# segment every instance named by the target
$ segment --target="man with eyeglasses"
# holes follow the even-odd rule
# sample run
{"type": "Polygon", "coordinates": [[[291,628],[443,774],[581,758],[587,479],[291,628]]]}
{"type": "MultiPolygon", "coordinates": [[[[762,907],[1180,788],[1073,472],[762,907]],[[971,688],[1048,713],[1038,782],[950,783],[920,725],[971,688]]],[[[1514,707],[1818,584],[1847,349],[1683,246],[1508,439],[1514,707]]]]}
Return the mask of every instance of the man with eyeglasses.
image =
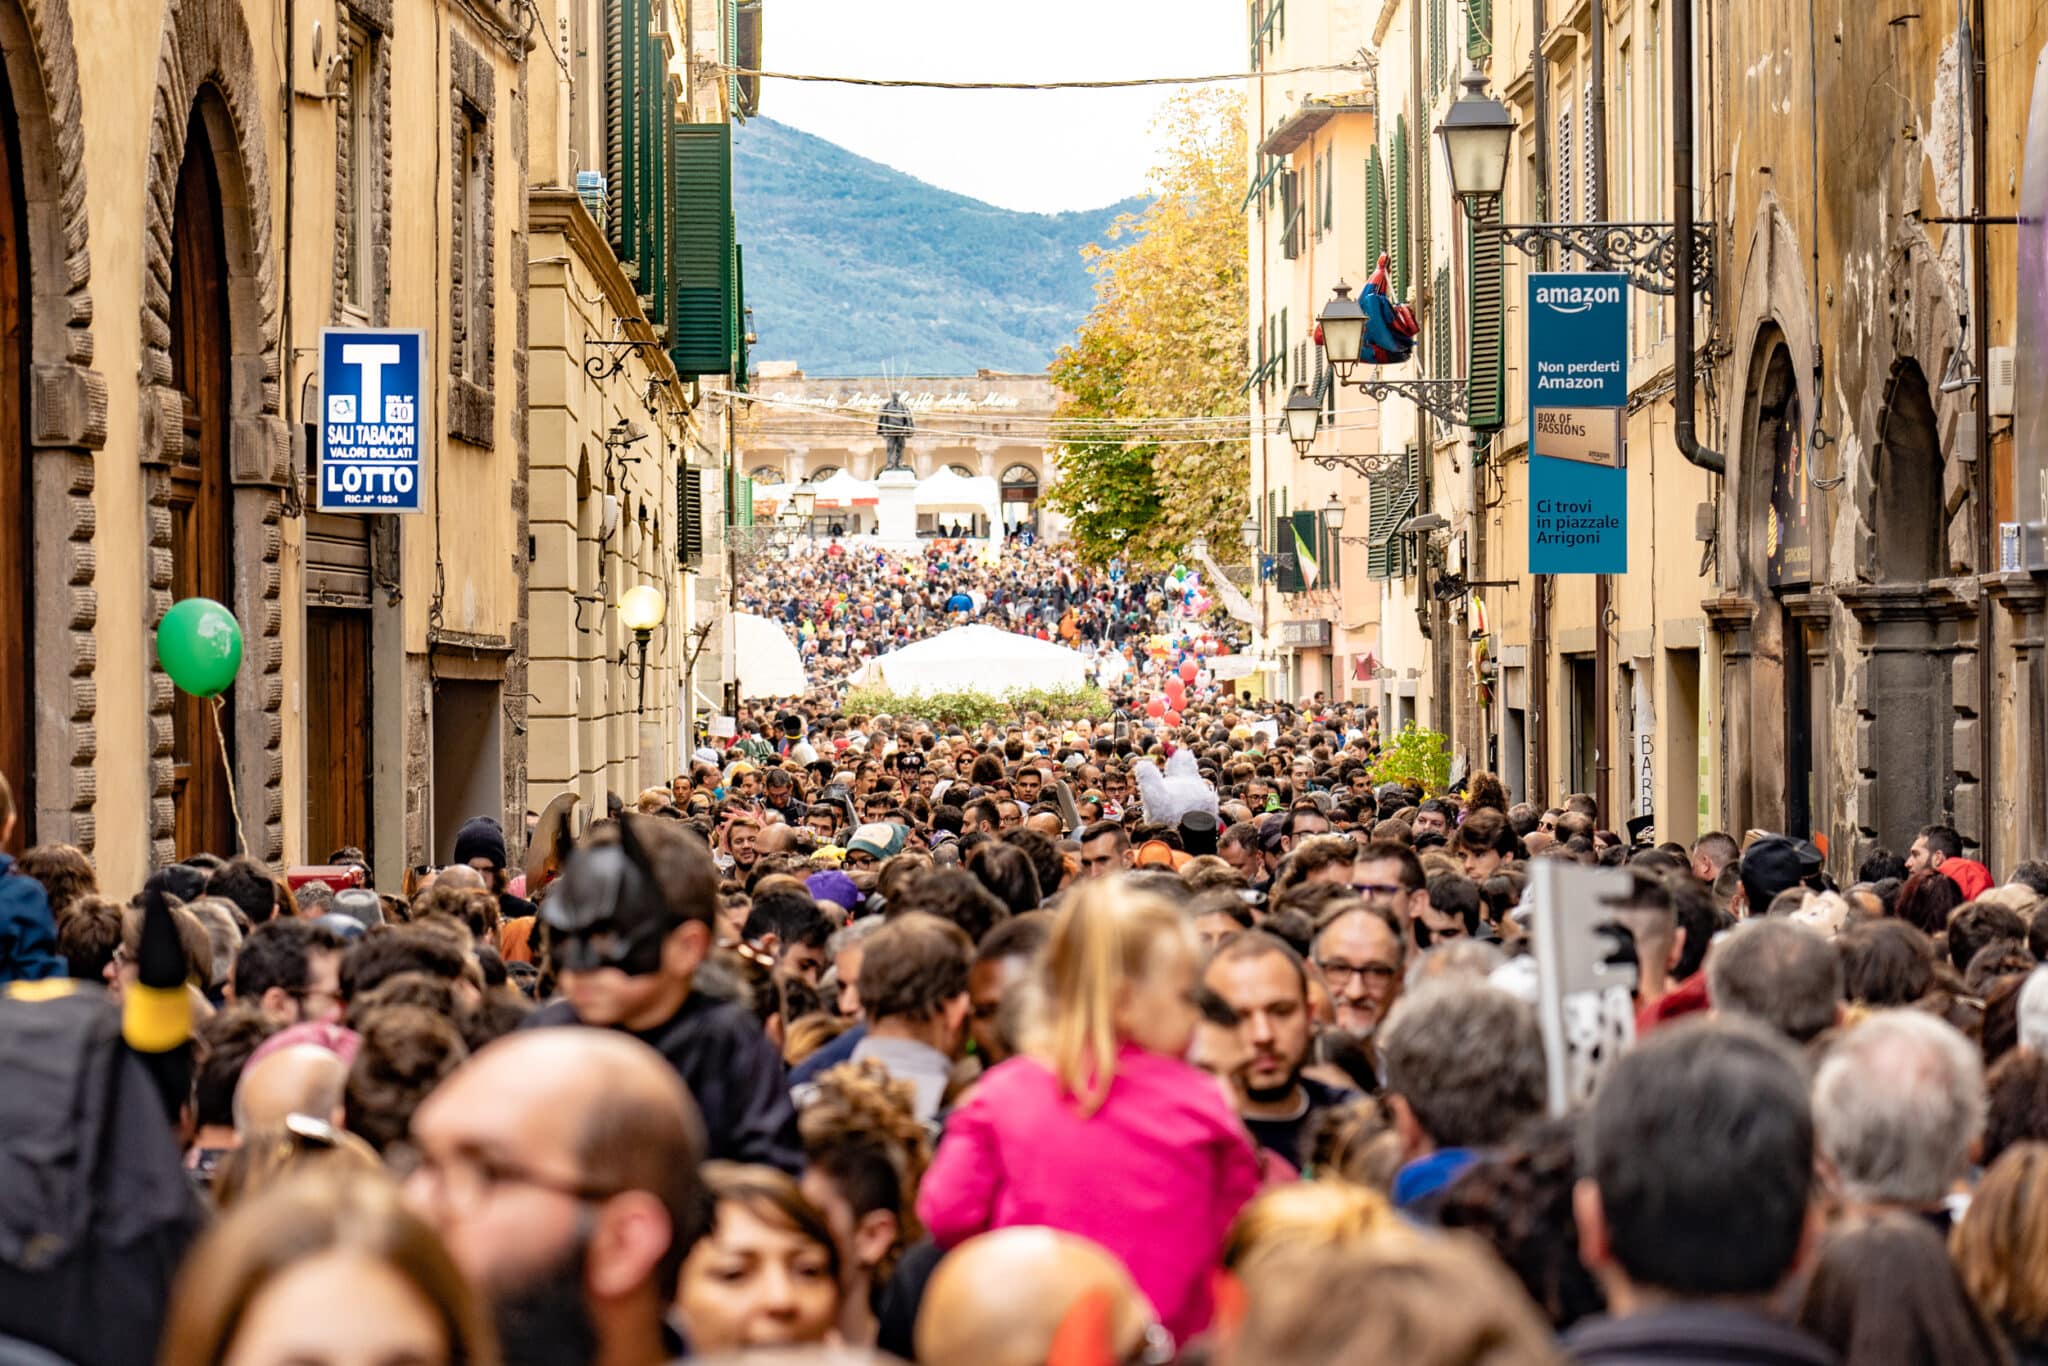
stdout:
{"type": "Polygon", "coordinates": [[[1384,895],[1369,901],[1339,904],[1321,923],[1312,945],[1312,957],[1328,988],[1338,1029],[1362,1041],[1372,1036],[1400,997],[1407,946],[1400,919],[1384,895]]]}
{"type": "Polygon", "coordinates": [[[684,1346],[666,1318],[696,1216],[703,1127],[688,1092],[659,1053],[625,1034],[585,1029],[545,1029],[512,1035],[483,1049],[439,1085],[413,1116],[405,1199],[441,1236],[458,1267],[491,1305],[506,1366],[656,1366],[681,1356],[684,1346]]]}
{"type": "Polygon", "coordinates": [[[1371,906],[1383,907],[1393,913],[1401,927],[1404,945],[1413,944],[1412,925],[1427,903],[1426,879],[1419,858],[1409,846],[1394,840],[1380,840],[1361,845],[1353,864],[1351,882],[1354,892],[1371,906]]]}

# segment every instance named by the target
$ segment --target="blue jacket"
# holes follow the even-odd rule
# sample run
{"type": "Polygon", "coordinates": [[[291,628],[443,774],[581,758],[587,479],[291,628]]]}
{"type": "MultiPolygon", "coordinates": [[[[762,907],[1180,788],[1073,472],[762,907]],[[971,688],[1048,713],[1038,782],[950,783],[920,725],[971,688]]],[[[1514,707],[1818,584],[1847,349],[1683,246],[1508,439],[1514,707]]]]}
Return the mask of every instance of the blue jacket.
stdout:
{"type": "Polygon", "coordinates": [[[15,872],[13,858],[0,853],[0,982],[67,977],[67,963],[57,954],[54,921],[43,886],[32,877],[15,872]]]}

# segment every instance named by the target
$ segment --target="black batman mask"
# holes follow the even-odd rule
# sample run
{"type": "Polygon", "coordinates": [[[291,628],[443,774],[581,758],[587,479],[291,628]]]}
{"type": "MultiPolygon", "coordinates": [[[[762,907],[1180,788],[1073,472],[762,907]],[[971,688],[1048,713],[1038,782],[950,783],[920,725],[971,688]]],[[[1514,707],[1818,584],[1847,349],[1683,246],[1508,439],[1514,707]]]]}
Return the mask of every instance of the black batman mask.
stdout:
{"type": "Polygon", "coordinates": [[[620,822],[620,843],[584,848],[572,858],[560,879],[550,889],[539,914],[548,929],[551,958],[557,971],[591,971],[612,967],[634,977],[658,972],[665,938],[682,920],[671,912],[654,878],[647,856],[633,835],[630,821],[620,822]]]}

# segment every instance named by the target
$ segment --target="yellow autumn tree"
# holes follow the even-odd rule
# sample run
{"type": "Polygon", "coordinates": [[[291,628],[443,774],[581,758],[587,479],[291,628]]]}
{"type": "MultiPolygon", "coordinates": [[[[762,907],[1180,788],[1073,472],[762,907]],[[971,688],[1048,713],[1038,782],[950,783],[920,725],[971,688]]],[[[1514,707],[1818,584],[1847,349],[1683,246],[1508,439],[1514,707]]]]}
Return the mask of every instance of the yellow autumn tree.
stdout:
{"type": "Polygon", "coordinates": [[[1157,197],[1141,214],[1121,216],[1100,242],[1082,249],[1095,283],[1096,302],[1073,342],[1059,353],[1050,373],[1065,397],[1057,416],[1088,423],[1061,443],[1059,477],[1047,500],[1069,519],[1077,549],[1097,562],[1119,553],[1144,564],[1170,563],[1197,532],[1227,545],[1243,515],[1248,483],[1248,447],[1233,416],[1242,412],[1247,294],[1243,96],[1235,91],[1198,90],[1172,100],[1156,125],[1167,155],[1152,174],[1157,197]],[[1168,419],[1217,419],[1212,425],[1165,426],[1168,419]]]}

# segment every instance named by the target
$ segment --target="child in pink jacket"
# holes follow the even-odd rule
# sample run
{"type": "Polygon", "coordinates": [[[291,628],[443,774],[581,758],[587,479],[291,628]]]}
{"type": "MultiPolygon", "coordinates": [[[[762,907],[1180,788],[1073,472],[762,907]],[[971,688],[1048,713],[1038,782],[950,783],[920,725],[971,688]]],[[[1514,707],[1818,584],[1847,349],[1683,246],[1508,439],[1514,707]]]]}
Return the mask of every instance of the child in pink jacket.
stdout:
{"type": "Polygon", "coordinates": [[[979,1233],[1014,1225],[1045,1225],[1093,1240],[1123,1261],[1169,1331],[1182,1343],[1208,1326],[1212,1315],[1210,1283],[1229,1224],[1259,1186],[1260,1170],[1248,1133],[1214,1079],[1182,1061],[1196,1025],[1197,948],[1181,915],[1169,904],[1111,880],[1069,897],[1044,952],[1045,1022],[1036,1050],[992,1068],[952,1116],[918,1197],[918,1215],[941,1247],[949,1248],[979,1233]]]}

